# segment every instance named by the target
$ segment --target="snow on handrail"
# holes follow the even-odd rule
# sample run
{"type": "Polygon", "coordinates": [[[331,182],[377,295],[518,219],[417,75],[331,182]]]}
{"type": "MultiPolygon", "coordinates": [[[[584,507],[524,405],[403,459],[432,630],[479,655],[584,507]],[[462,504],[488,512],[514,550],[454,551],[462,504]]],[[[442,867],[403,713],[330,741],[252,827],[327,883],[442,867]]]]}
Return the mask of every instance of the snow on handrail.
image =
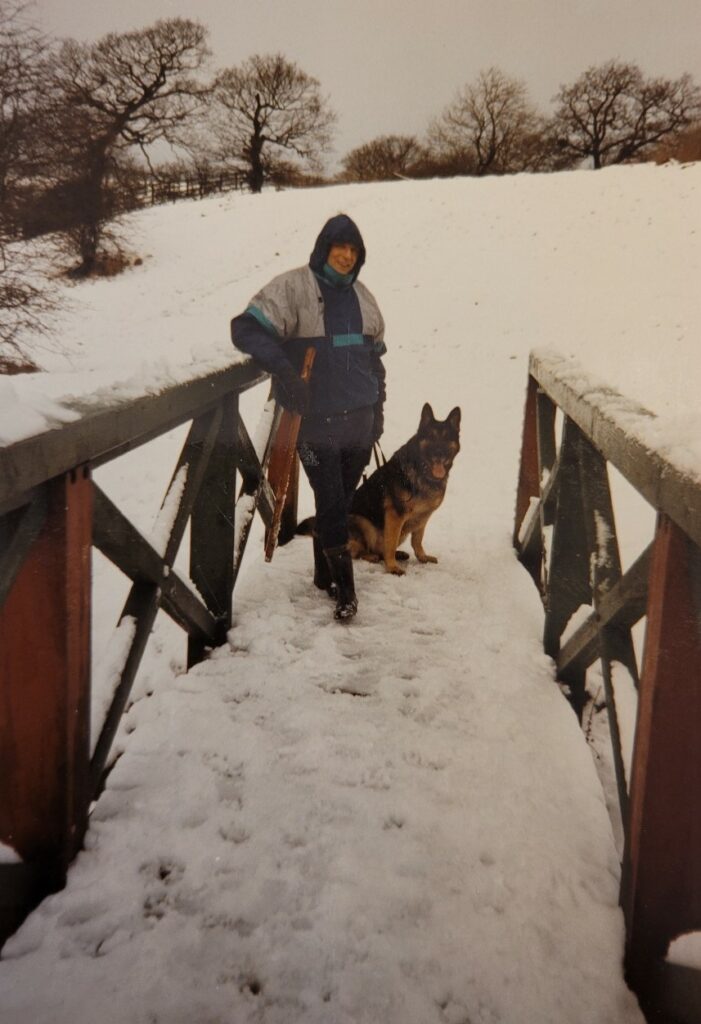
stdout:
{"type": "Polygon", "coordinates": [[[697,545],[701,546],[701,469],[681,459],[666,434],[664,420],[623,395],[583,369],[577,361],[548,350],[534,350],[530,356],[529,373],[564,413],[574,421],[606,459],[617,469],[656,510],[666,513],[697,545]]]}
{"type": "Polygon", "coordinates": [[[156,393],[136,396],[117,393],[107,395],[98,402],[77,401],[65,406],[77,415],[65,422],[58,422],[41,432],[0,448],[0,515],[26,503],[34,489],[52,478],[86,464],[95,467],[128,451],[191,419],[230,392],[242,392],[264,380],[266,375],[248,361],[239,362],[181,383],[168,385],[156,393]]]}

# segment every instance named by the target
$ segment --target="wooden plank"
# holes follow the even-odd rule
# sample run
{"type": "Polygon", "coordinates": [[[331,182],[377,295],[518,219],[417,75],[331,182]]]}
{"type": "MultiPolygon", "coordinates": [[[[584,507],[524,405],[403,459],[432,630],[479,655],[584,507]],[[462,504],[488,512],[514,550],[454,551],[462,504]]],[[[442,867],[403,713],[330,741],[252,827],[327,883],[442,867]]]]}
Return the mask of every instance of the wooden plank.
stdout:
{"type": "MultiPolygon", "coordinates": [[[[102,786],[112,744],[127,703],[135,677],[164,594],[163,584],[149,579],[137,578],[133,584],[120,617],[120,622],[125,618],[132,618],[136,624],[134,635],[109,709],[96,744],[90,766],[90,781],[93,794],[97,794],[102,786]]],[[[194,420],[164,500],[166,502],[182,471],[186,474],[178,506],[164,546],[165,553],[160,563],[170,568],[176,556],[194,502],[206,469],[222,420],[222,407],[216,407],[194,420]]],[[[169,590],[171,600],[174,592],[169,590]]]]}
{"type": "Polygon", "coordinates": [[[109,397],[98,405],[93,402],[72,403],[66,407],[79,414],[78,420],[58,424],[41,433],[0,449],[0,514],[26,503],[34,487],[79,465],[87,463],[94,467],[142,444],[216,406],[226,394],[240,392],[265,380],[267,375],[247,361],[165,389],[158,394],[146,394],[139,398],[109,397]]]}
{"type": "MultiPolygon", "coordinates": [[[[275,496],[266,476],[282,414],[282,408],[270,399],[264,411],[264,418],[270,414],[271,406],[270,428],[265,444],[260,466],[260,476],[256,479],[252,473],[244,477],[237,501],[237,530],[238,538],[234,555],[234,586],[241,567],[243,556],[253,522],[255,510],[259,511],[266,527],[270,530],[274,514],[275,496]]],[[[245,445],[247,440],[250,447],[248,458],[257,461],[257,455],[239,416],[239,445],[245,445]]]]}
{"type": "Polygon", "coordinates": [[[546,472],[549,479],[552,475],[556,462],[557,455],[555,433],[556,407],[549,396],[539,387],[536,396],[536,418],[539,480],[542,491],[544,478],[546,472]]]}
{"type": "MultiPolygon", "coordinates": [[[[200,616],[200,624],[207,618],[209,634],[207,639],[214,643],[219,634],[219,627],[209,614],[203,615],[203,606],[184,585],[179,588],[177,575],[164,559],[143,540],[131,524],[102,493],[98,496],[96,487],[96,501],[99,507],[99,546],[106,556],[122,562],[134,571],[134,582],[119,619],[133,618],[136,628],[117,687],[97,740],[90,765],[90,783],[93,796],[99,792],[112,748],[146,644],[162,602],[165,609],[178,621],[182,616],[182,623],[191,622],[194,611],[200,616]],[[111,531],[105,524],[112,523],[118,537],[109,541],[111,531]],[[130,544],[126,539],[127,535],[133,539],[130,544]]],[[[187,522],[182,511],[196,491],[208,460],[207,447],[213,443],[212,431],[222,418],[220,412],[193,428],[199,439],[195,441],[191,431],[181,458],[182,465],[193,463],[191,482],[185,482],[185,491],[166,543],[166,551],[173,559],[187,522]],[[200,457],[194,452],[202,442],[200,457]]],[[[201,643],[201,631],[191,630],[201,643]]]]}
{"type": "Polygon", "coordinates": [[[697,545],[701,546],[701,479],[681,469],[658,452],[649,448],[643,440],[646,425],[655,418],[654,414],[604,385],[589,388],[582,394],[582,373],[570,360],[550,354],[545,356],[532,352],[529,365],[530,373],[568,417],[572,419],[608,461],[618,469],[622,474],[656,510],[665,512],[697,545]]]}
{"type": "Polygon", "coordinates": [[[701,1019],[701,971],[694,967],[663,961],[651,965],[645,984],[645,989],[641,994],[641,1005],[648,1020],[662,1022],[662,1024],[697,1024],[701,1019]]]}
{"type": "Polygon", "coordinates": [[[540,474],[538,462],[537,419],[537,399],[538,385],[532,374],[528,380],[523,422],[522,437],[513,537],[514,546],[520,551],[519,537],[523,521],[531,505],[531,499],[539,497],[540,491],[540,474]]]}
{"type": "Polygon", "coordinates": [[[39,535],[46,519],[47,509],[46,490],[42,489],[24,509],[19,510],[15,516],[6,516],[5,520],[18,518],[16,523],[7,524],[1,535],[9,532],[9,538],[3,540],[0,557],[0,609],[4,603],[19,572],[26,556],[39,535]]]}
{"type": "Polygon", "coordinates": [[[80,847],[86,823],[88,800],[87,773],[89,748],[91,535],[92,489],[88,471],[80,469],[49,484],[46,523],[28,554],[0,613],[0,821],[0,841],[16,850],[21,858],[36,868],[37,883],[43,894],[60,887],[64,883],[67,865],[80,847]]]}
{"type": "Polygon", "coordinates": [[[241,472],[242,482],[239,498],[243,495],[254,495],[256,507],[267,527],[271,525],[274,512],[275,494],[265,475],[272,444],[273,431],[277,430],[281,409],[273,420],[272,430],[266,445],[263,461],[259,462],[254,446],[240,416],[237,421],[237,466],[241,472]]]}
{"type": "MultiPolygon", "coordinates": [[[[300,465],[295,443],[294,456],[291,463],[285,496],[281,511],[279,528],[276,546],[283,546],[291,541],[296,536],[300,465]]],[[[275,532],[275,514],[269,531],[275,532]]]]}
{"type": "Polygon", "coordinates": [[[544,633],[544,648],[554,658],[559,651],[560,637],[573,614],[582,605],[591,604],[591,591],[589,571],[589,554],[586,543],[583,505],[579,485],[578,462],[578,430],[572,422],[566,418],[563,429],[563,439],[560,452],[556,508],[552,538],[552,550],[546,597],[546,611],[544,633]]]}
{"type": "Polygon", "coordinates": [[[206,642],[213,643],[218,633],[218,623],[196,595],[173,569],[165,565],[164,560],[98,486],[94,484],[95,504],[93,543],[105,556],[134,582],[152,583],[161,589],[161,603],[164,610],[182,629],[206,642]]]}
{"type": "Polygon", "coordinates": [[[11,863],[0,863],[0,946],[21,924],[28,914],[55,886],[47,886],[45,876],[40,864],[34,863],[15,862],[11,863]]]}
{"type": "MultiPolygon", "coordinates": [[[[606,462],[584,435],[579,431],[579,468],[580,488],[583,498],[585,527],[590,558],[590,569],[594,608],[598,613],[604,597],[620,581],[622,572],[606,462]]],[[[637,688],[638,682],[637,664],[630,630],[609,623],[600,625],[599,644],[602,677],[606,699],[606,704],[621,818],[624,830],[628,824],[628,792],[611,666],[615,662],[625,667],[637,688]]]]}
{"type": "MultiPolygon", "coordinates": [[[[161,506],[161,512],[169,502],[172,491],[180,492],[176,513],[171,523],[163,557],[167,565],[171,566],[175,560],[186,526],[198,497],[203,480],[212,475],[208,468],[215,444],[221,445],[219,438],[223,415],[223,404],[221,403],[212,410],[196,418],[193,422],[161,506]]],[[[226,474],[227,466],[218,461],[215,470],[226,474]]]]}
{"type": "Polygon", "coordinates": [[[242,478],[242,485],[249,494],[257,487],[263,473],[262,467],[247,429],[240,415],[237,415],[236,436],[237,440],[236,453],[236,464],[242,478]]]}
{"type": "Polygon", "coordinates": [[[701,815],[698,808],[701,789],[701,745],[698,734],[701,717],[701,613],[695,596],[701,579],[701,552],[668,516],[660,515],[651,564],[646,637],[641,678],[630,796],[630,825],[624,859],[622,898],[627,927],[626,965],[633,984],[643,986],[650,963],[664,957],[669,941],[683,932],[701,930],[701,815]]]}
{"type": "MultiPolygon", "coordinates": [[[[542,488],[541,496],[536,507],[531,509],[525,520],[527,524],[518,540],[519,557],[525,565],[529,564],[537,565],[540,570],[543,560],[543,529],[545,524],[550,525],[553,520],[553,512],[556,506],[557,486],[560,462],[556,459],[542,488]]],[[[543,596],[546,589],[544,566],[536,581],[543,596]]]]}
{"type": "Polygon", "coordinates": [[[98,485],[94,483],[94,517],[93,540],[95,546],[115,565],[133,581],[144,580],[159,584],[163,576],[164,562],[162,557],[101,489],[98,485]]]}
{"type": "Polygon", "coordinates": [[[553,477],[556,465],[555,421],[556,407],[531,376],[528,387],[524,423],[514,533],[514,545],[518,550],[519,558],[535,582],[544,598],[546,591],[546,575],[544,537],[543,528],[550,523],[555,481],[553,477]],[[538,495],[539,499],[535,507],[534,501],[538,495]]]}
{"type": "Polygon", "coordinates": [[[96,799],[101,792],[113,742],[130,695],[132,686],[160,605],[161,592],[158,586],[149,582],[140,581],[133,584],[119,620],[132,617],[137,625],[109,708],[96,743],[90,763],[90,790],[92,798],[96,799]]]}
{"type": "MultiPolygon", "coordinates": [[[[276,545],[286,543],[295,535],[299,470],[296,446],[302,419],[301,414],[284,409],[279,424],[269,465],[269,479],[275,495],[275,502],[271,524],[265,535],[264,549],[265,559],[268,563],[272,559],[276,545]]],[[[309,381],[316,354],[315,346],[309,346],[306,350],[300,375],[303,381],[309,381]]]]}
{"type": "Polygon", "coordinates": [[[556,661],[557,671],[567,672],[571,665],[575,665],[582,671],[589,667],[600,655],[599,642],[599,629],[609,626],[615,628],[630,629],[645,615],[652,544],[645,550],[627,572],[600,600],[598,608],[578,628],[561,648],[556,661]]]}
{"type": "MultiPolygon", "coordinates": [[[[217,623],[216,643],[224,643],[232,620],[232,599],[234,583],[234,554],[238,396],[230,395],[224,399],[220,408],[220,422],[213,440],[212,452],[193,506],[190,533],[190,576],[217,623]]],[[[206,646],[200,637],[191,637],[188,642],[188,667],[203,658],[206,646]]]]}

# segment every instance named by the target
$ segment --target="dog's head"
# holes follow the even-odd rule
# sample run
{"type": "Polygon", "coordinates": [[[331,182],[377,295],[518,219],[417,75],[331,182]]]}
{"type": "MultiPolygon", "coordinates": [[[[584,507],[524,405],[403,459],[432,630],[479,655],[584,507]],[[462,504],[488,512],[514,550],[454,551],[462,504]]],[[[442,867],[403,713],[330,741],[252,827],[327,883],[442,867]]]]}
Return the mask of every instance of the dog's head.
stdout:
{"type": "Polygon", "coordinates": [[[460,448],[459,437],[461,411],[459,407],[455,407],[444,421],[436,420],[430,403],[426,403],[422,410],[417,436],[422,461],[430,477],[437,481],[445,479],[460,448]]]}

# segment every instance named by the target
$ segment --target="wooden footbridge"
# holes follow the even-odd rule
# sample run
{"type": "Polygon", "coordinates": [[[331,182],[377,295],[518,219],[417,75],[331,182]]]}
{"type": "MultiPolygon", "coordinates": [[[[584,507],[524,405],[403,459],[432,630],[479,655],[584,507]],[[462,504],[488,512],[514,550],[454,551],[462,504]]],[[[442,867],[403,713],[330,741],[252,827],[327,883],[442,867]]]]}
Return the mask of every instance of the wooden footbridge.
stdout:
{"type": "MultiPolygon", "coordinates": [[[[114,759],[112,744],[157,613],[163,609],[187,634],[189,665],[224,640],[232,621],[232,596],[255,509],[271,524],[279,474],[270,462],[281,413],[271,401],[253,438],[240,418],[239,395],[266,379],[245,363],[136,400],[115,398],[110,405],[77,407],[78,418],[0,450],[0,675],[2,690],[0,725],[0,842],[17,853],[17,862],[0,863],[0,942],[13,932],[43,896],[61,887],[87,827],[89,810],[114,759]],[[94,468],[188,421],[192,424],[161,507],[159,541],[146,539],[91,478],[94,468]],[[94,545],[132,581],[120,620],[131,619],[131,643],[125,651],[112,703],[96,743],[90,740],[91,550],[94,545]],[[172,567],[189,523],[189,582],[172,567]]],[[[601,662],[625,845],[620,896],[626,923],[626,972],[650,1020],[690,1023],[701,1018],[701,973],[667,961],[668,944],[684,932],[701,931],[701,747],[696,738],[701,705],[701,485],[646,445],[644,429],[651,415],[605,387],[594,386],[567,362],[549,354],[534,354],[529,369],[514,536],[515,550],[540,590],[545,609],[544,644],[580,718],[587,702],[586,669],[601,662]],[[652,542],[624,573],[621,564],[606,463],[614,465],[658,513],[652,542]],[[631,765],[621,749],[617,685],[622,671],[639,694],[631,765]],[[646,616],[645,647],[639,668],[630,630],[646,616]]],[[[296,487],[288,491],[283,533],[294,530],[296,487]]]]}

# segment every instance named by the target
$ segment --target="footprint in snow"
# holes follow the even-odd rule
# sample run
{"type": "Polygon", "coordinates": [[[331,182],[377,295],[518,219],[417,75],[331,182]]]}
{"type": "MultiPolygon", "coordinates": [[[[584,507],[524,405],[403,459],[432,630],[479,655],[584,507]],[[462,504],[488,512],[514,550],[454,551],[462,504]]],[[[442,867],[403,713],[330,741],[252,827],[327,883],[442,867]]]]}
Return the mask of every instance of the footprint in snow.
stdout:
{"type": "Polygon", "coordinates": [[[418,636],[433,637],[441,637],[445,636],[445,630],[440,627],[432,628],[428,627],[415,626],[411,628],[411,633],[418,636]]]}
{"type": "Polygon", "coordinates": [[[221,838],[236,845],[240,845],[246,842],[251,838],[251,833],[245,828],[236,822],[232,822],[227,825],[221,826],[218,831],[221,838]]]}
{"type": "Polygon", "coordinates": [[[392,814],[385,819],[383,826],[383,830],[388,830],[397,829],[401,830],[405,824],[405,819],[402,815],[392,814]]]}

